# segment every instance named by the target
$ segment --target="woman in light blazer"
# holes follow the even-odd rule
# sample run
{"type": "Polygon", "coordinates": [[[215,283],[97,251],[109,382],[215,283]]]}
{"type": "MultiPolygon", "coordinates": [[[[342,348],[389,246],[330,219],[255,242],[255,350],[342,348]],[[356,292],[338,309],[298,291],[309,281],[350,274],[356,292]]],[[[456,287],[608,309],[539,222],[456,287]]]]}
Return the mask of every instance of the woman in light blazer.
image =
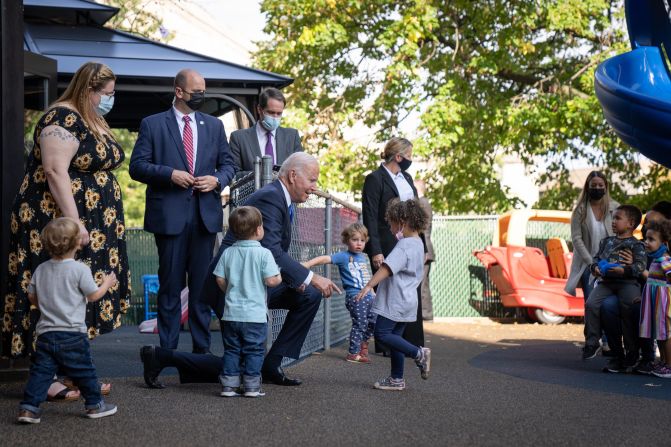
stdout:
{"type": "Polygon", "coordinates": [[[578,201],[571,218],[571,237],[573,245],[573,258],[570,272],[565,289],[568,294],[575,295],[577,286],[582,287],[585,301],[591,292],[593,283],[588,266],[593,262],[593,258],[598,251],[600,239],[613,235],[612,227],[612,214],[619,204],[610,198],[608,181],[603,173],[599,171],[592,171],[588,175],[578,201]]]}

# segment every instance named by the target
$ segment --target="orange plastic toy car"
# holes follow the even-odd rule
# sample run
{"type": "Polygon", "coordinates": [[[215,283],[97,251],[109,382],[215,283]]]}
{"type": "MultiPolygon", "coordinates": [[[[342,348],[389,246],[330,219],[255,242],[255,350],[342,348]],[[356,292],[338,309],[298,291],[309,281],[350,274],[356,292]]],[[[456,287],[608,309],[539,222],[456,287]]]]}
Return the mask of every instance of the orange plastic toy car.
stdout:
{"type": "Polygon", "coordinates": [[[584,302],[582,290],[578,289],[577,296],[570,295],[564,291],[572,259],[572,255],[563,239],[557,238],[549,239],[546,244],[547,256],[538,248],[526,246],[526,226],[528,221],[560,222],[570,224],[571,213],[564,211],[536,210],[514,210],[499,217],[492,245],[473,253],[488,271],[490,277],[499,291],[502,304],[507,307],[526,307],[530,318],[546,324],[558,324],[564,321],[566,316],[584,316],[584,302]]]}

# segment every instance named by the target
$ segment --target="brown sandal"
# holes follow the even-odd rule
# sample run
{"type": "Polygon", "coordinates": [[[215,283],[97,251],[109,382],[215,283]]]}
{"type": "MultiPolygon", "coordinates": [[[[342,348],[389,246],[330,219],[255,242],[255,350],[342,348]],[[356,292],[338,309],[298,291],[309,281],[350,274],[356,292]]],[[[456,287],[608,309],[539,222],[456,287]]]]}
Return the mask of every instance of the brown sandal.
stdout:
{"type": "Polygon", "coordinates": [[[54,402],[66,402],[79,400],[80,396],[79,390],[73,390],[65,387],[56,394],[52,396],[47,396],[47,401],[54,402]]]}
{"type": "MultiPolygon", "coordinates": [[[[110,395],[111,389],[111,384],[109,383],[101,383],[101,395],[106,396],[110,395]]],[[[73,391],[79,391],[78,387],[74,384],[72,380],[68,378],[67,378],[63,380],[63,384],[73,391]]]]}

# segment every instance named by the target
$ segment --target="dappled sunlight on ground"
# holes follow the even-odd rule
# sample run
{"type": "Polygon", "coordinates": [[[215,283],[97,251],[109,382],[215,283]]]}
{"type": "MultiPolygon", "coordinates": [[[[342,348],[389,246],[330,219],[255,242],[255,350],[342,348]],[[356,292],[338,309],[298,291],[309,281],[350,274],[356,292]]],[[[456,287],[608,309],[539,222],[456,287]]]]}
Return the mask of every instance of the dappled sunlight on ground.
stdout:
{"type": "Polygon", "coordinates": [[[470,320],[466,322],[424,322],[424,329],[426,333],[436,337],[469,341],[489,345],[511,346],[518,344],[509,342],[506,340],[535,340],[564,341],[578,343],[583,341],[583,324],[568,323],[557,325],[544,325],[536,323],[502,323],[484,318],[470,320]]]}

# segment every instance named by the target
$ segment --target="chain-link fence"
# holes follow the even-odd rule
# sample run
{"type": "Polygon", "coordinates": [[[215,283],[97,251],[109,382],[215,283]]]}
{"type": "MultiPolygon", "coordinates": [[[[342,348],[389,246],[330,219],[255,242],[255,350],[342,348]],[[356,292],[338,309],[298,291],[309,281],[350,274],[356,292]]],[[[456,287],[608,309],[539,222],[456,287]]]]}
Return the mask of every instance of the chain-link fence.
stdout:
{"type": "MultiPolygon", "coordinates": [[[[474,251],[480,250],[491,244],[498,216],[468,216],[466,217],[434,217],[433,222],[432,237],[436,258],[431,271],[431,283],[434,317],[477,317],[482,316],[498,318],[519,316],[516,308],[504,308],[501,304],[498,291],[491,281],[485,268],[473,255],[474,251]]],[[[527,245],[540,248],[545,253],[545,243],[549,237],[560,237],[565,239],[570,247],[570,228],[569,224],[535,221],[528,221],[526,231],[527,245]]]]}
{"type": "MultiPolygon", "coordinates": [[[[346,247],[341,242],[340,234],[346,226],[359,220],[360,211],[353,206],[348,207],[346,203],[339,201],[335,202],[328,194],[320,193],[311,196],[305,203],[298,205],[292,228],[292,242],[289,249],[290,256],[299,261],[306,261],[314,257],[342,250],[346,247]]],[[[134,290],[129,311],[124,318],[124,324],[137,324],[143,319],[145,302],[141,279],[143,275],[156,273],[158,268],[158,258],[153,236],[140,229],[128,229],[127,234],[127,243],[129,247],[129,260],[133,283],[138,285],[134,290]]],[[[313,352],[333,345],[347,338],[351,326],[349,314],[345,307],[345,294],[341,293],[323,301],[302,348],[301,357],[313,352]]],[[[242,205],[259,185],[253,174],[237,181],[232,185],[230,195],[230,207],[242,205]]],[[[282,328],[287,312],[283,310],[271,310],[271,331],[273,342],[282,328]]],[[[331,277],[336,283],[341,284],[337,267],[331,265],[315,267],[317,273],[331,277]]],[[[150,309],[154,311],[155,303],[150,302],[150,309]]]]}
{"type": "MultiPolygon", "coordinates": [[[[464,216],[460,217],[434,217],[432,238],[437,260],[432,264],[431,277],[434,317],[477,317],[481,316],[499,318],[522,315],[516,309],[504,308],[501,304],[498,292],[490,280],[486,270],[473,255],[474,251],[480,250],[491,244],[497,220],[497,216],[464,216]]],[[[341,241],[340,233],[348,225],[359,220],[360,212],[355,206],[339,201],[324,193],[310,196],[306,203],[298,205],[292,229],[292,241],[289,252],[294,259],[304,261],[316,256],[339,251],[345,248],[341,241]]],[[[144,304],[141,277],[146,274],[155,274],[158,268],[158,258],[153,236],[140,229],[131,229],[127,232],[130,267],[134,286],[130,310],[124,318],[124,324],[138,324],[144,316],[144,304]]],[[[344,302],[344,293],[323,301],[303,346],[302,356],[339,342],[347,338],[351,324],[344,302]]],[[[526,228],[527,244],[545,250],[545,241],[551,237],[562,237],[570,244],[570,229],[568,224],[529,221],[526,228]]],[[[239,180],[231,186],[230,207],[239,206],[253,193],[260,184],[257,172],[239,180]]],[[[284,322],[286,311],[274,310],[272,314],[272,341],[276,338],[284,322]]],[[[331,277],[337,284],[341,284],[338,269],[334,266],[314,267],[317,273],[331,277]]],[[[267,173],[265,181],[269,181],[274,175],[267,173]]]]}

